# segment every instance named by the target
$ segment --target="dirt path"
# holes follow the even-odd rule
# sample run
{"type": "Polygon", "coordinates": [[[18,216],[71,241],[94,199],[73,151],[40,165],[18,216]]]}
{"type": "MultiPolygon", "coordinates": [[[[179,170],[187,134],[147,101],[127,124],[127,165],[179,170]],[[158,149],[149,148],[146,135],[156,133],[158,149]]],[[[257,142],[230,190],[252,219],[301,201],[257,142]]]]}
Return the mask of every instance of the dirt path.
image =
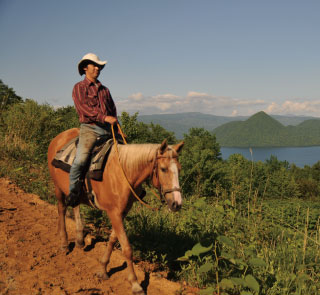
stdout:
{"type": "MultiPolygon", "coordinates": [[[[101,257],[106,247],[104,242],[96,242],[93,247],[89,247],[90,239],[86,239],[86,249],[75,248],[67,255],[60,251],[57,233],[57,211],[56,207],[48,204],[35,195],[25,193],[12,184],[6,179],[0,179],[0,294],[39,295],[47,294],[54,295],[66,295],[75,294],[79,295],[130,294],[130,286],[126,278],[127,273],[121,252],[117,250],[113,253],[108,271],[111,275],[110,279],[106,281],[99,279],[95,274],[97,267],[97,259],[101,257]]],[[[135,268],[139,281],[148,295],[175,294],[194,294],[185,290],[180,284],[169,281],[163,278],[157,273],[145,273],[137,264],[135,268]]],[[[75,240],[75,225],[72,219],[67,219],[67,227],[70,243],[75,240]]]]}

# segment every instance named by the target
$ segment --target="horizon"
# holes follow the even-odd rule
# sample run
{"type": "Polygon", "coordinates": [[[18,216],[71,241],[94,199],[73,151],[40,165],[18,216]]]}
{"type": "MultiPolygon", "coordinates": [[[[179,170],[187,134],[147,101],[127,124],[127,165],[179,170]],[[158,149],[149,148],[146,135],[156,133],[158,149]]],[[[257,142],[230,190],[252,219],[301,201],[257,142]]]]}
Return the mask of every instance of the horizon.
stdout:
{"type": "MultiPolygon", "coordinates": [[[[256,113],[249,115],[242,115],[230,116],[224,115],[226,116],[221,115],[211,114],[200,112],[189,112],[171,113],[166,113],[150,114],[142,115],[138,114],[138,116],[154,116],[169,115],[188,114],[199,114],[212,116],[219,117],[227,117],[231,118],[244,117],[250,117],[255,115],[258,113],[263,112],[270,116],[274,116],[293,117],[298,117],[303,118],[301,117],[314,118],[320,118],[320,115],[319,117],[315,116],[303,115],[285,114],[269,114],[262,110],[256,112],[256,113]]],[[[128,113],[131,115],[132,115],[132,113],[128,113]]]]}
{"type": "Polygon", "coordinates": [[[87,2],[83,0],[57,1],[51,2],[36,0],[27,1],[17,0],[1,0],[0,5],[0,31],[2,38],[0,61],[1,79],[21,97],[33,99],[39,103],[47,103],[55,107],[73,105],[71,94],[73,85],[82,79],[77,72],[77,64],[85,53],[93,52],[108,63],[98,79],[110,89],[119,113],[126,111],[131,114],[138,111],[140,115],[162,114],[198,111],[202,113],[218,116],[250,116],[262,110],[271,115],[287,115],[320,117],[320,95],[318,86],[320,78],[320,37],[319,33],[320,21],[318,14],[320,2],[315,0],[300,1],[294,0],[259,2],[251,0],[221,2],[209,0],[194,1],[184,0],[154,2],[145,0],[134,1],[124,0],[118,2],[97,0],[94,13],[88,13],[87,2]]]}

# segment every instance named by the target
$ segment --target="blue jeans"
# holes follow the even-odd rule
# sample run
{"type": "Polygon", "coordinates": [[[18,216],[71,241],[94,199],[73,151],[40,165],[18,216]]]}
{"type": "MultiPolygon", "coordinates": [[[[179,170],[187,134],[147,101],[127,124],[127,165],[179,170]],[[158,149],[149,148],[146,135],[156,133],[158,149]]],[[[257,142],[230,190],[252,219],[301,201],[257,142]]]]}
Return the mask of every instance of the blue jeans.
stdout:
{"type": "Polygon", "coordinates": [[[82,123],[80,126],[79,142],[78,143],[76,154],[74,161],[71,167],[69,178],[70,182],[70,192],[76,188],[76,184],[80,178],[87,163],[89,161],[92,149],[96,141],[98,136],[104,135],[108,135],[112,138],[111,128],[107,128],[108,126],[110,127],[111,125],[106,126],[106,129],[100,127],[96,125],[91,125],[82,123]]]}

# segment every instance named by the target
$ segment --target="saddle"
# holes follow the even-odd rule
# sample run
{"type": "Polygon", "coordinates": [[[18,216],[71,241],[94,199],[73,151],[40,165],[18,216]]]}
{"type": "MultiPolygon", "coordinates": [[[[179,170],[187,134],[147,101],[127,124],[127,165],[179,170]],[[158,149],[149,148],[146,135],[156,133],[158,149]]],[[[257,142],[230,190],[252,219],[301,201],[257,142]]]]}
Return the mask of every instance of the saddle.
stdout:
{"type": "MultiPolygon", "coordinates": [[[[95,144],[91,153],[91,158],[86,171],[87,178],[99,181],[102,181],[103,175],[103,171],[109,155],[109,153],[113,144],[113,139],[107,139],[110,137],[104,136],[99,136],[95,144]]],[[[77,145],[80,137],[75,137],[63,146],[56,154],[52,162],[52,164],[54,167],[62,169],[64,171],[69,173],[73,162],[75,158],[77,145]]],[[[122,142],[118,137],[117,141],[121,144],[122,142]]]]}

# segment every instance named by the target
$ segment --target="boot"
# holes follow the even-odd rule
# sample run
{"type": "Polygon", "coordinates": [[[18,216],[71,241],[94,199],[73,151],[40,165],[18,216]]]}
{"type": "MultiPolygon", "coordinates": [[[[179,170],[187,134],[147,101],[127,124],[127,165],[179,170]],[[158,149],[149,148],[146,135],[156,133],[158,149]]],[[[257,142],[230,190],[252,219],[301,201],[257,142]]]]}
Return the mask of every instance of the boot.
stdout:
{"type": "Polygon", "coordinates": [[[81,188],[82,184],[79,180],[75,185],[75,188],[71,190],[68,196],[66,196],[65,202],[67,206],[75,207],[79,205],[80,203],[81,188]]]}

